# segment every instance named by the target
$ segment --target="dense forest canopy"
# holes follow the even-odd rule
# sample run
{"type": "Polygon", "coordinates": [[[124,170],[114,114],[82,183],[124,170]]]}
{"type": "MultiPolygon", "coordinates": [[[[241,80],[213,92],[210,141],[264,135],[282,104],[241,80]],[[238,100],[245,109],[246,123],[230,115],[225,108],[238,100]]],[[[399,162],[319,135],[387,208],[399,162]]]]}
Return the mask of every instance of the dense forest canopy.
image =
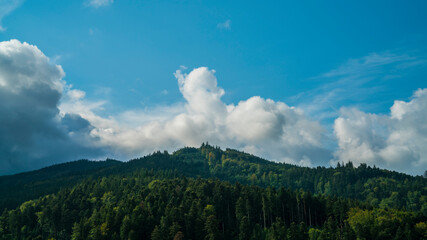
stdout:
{"type": "Polygon", "coordinates": [[[184,148],[173,153],[159,152],[124,163],[112,160],[95,162],[85,160],[58,165],[27,173],[0,177],[0,204],[4,210],[0,220],[0,239],[214,239],[405,239],[427,239],[427,179],[380,169],[363,164],[355,168],[352,163],[340,164],[335,168],[309,168],[267,161],[252,155],[230,149],[222,150],[204,143],[200,148],[184,148]]]}

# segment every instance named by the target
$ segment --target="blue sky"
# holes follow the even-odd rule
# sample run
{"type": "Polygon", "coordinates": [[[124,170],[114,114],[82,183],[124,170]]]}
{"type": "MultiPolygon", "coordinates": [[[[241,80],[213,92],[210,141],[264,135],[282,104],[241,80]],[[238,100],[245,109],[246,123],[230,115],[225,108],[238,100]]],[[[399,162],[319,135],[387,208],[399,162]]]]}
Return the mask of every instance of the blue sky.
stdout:
{"type": "MultiPolygon", "coordinates": [[[[350,59],[358,59],[374,53],[387,53],[423,58],[426,53],[427,28],[425,28],[427,4],[423,1],[404,5],[401,1],[384,1],[374,4],[370,1],[360,1],[344,4],[338,1],[318,3],[312,2],[301,2],[253,4],[243,1],[172,1],[116,1],[110,5],[96,8],[90,7],[79,1],[25,1],[1,21],[7,29],[0,35],[3,40],[17,39],[36,45],[47,55],[62,65],[66,72],[66,79],[77,88],[84,89],[89,97],[100,93],[100,88],[111,89],[108,96],[118,109],[162,103],[171,103],[182,99],[172,73],[182,65],[192,68],[206,66],[216,70],[222,87],[230,92],[224,97],[227,102],[234,102],[256,95],[288,102],[291,97],[318,87],[331,79],[312,79],[339,67],[350,59]],[[229,28],[220,28],[219,24],[230,21],[229,28]],[[166,89],[168,94],[161,94],[166,89]]],[[[379,100],[388,102],[372,110],[385,112],[394,99],[404,99],[409,97],[415,89],[422,87],[426,72],[423,68],[415,72],[411,71],[400,73],[406,75],[398,80],[390,81],[395,85],[403,80],[406,84],[404,89],[394,86],[379,100]]],[[[353,104],[375,100],[363,97],[353,104]]],[[[385,66],[384,75],[391,74],[385,66]]]]}
{"type": "MultiPolygon", "coordinates": [[[[259,95],[265,104],[268,98],[274,101],[279,113],[283,109],[276,103],[283,103],[302,112],[305,120],[319,125],[326,140],[318,140],[323,143],[305,149],[306,142],[295,147],[311,154],[294,153],[289,149],[284,152],[280,150],[282,142],[274,149],[265,150],[264,146],[238,133],[226,139],[216,136],[206,135],[206,139],[224,147],[228,145],[278,161],[285,161],[302,165],[327,165],[346,160],[342,156],[348,147],[343,139],[364,139],[363,136],[344,136],[348,131],[340,131],[336,119],[346,119],[351,129],[352,117],[358,118],[365,114],[380,124],[379,129],[387,129],[387,133],[370,129],[368,139],[383,139],[381,144],[371,143],[369,149],[376,154],[379,147],[385,151],[390,144],[392,133],[401,127],[376,118],[397,119],[390,110],[397,100],[407,103],[418,99],[416,91],[427,87],[427,27],[427,3],[423,1],[404,2],[400,1],[321,1],[277,1],[258,3],[249,1],[126,1],[98,0],[94,1],[15,0],[0,2],[1,41],[18,40],[35,46],[50,59],[50,64],[61,66],[66,75],[60,79],[66,82],[60,100],[55,103],[62,114],[70,113],[80,116],[96,129],[111,129],[96,121],[95,117],[112,120],[117,128],[144,127],[154,119],[166,124],[181,113],[196,116],[190,106],[195,95],[180,88],[177,78],[190,76],[193,69],[208,67],[199,75],[211,79],[212,73],[218,84],[206,93],[223,89],[226,94],[219,94],[223,105],[233,106],[259,95]],[[94,106],[89,110],[71,106],[69,94],[79,92],[84,94],[84,106],[94,106]],[[312,156],[320,154],[324,159],[314,160],[312,156]]],[[[113,155],[124,160],[153,151],[162,146],[172,150],[183,145],[199,145],[200,139],[180,139],[164,137],[162,141],[148,138],[143,141],[153,141],[159,144],[141,144],[141,151],[118,148],[110,141],[93,142],[94,148],[101,146],[102,150],[87,152],[94,158],[113,155]]],[[[427,157],[408,142],[412,155],[420,156],[406,172],[415,173],[415,166],[427,168],[427,157]]],[[[382,157],[366,157],[365,162],[397,170],[400,164],[389,163],[382,157]]],[[[10,172],[42,166],[45,162],[30,161],[34,165],[24,167],[27,159],[18,164],[9,164],[10,172]]],[[[216,131],[227,125],[214,123],[216,131]]],[[[422,141],[426,141],[426,135],[420,135],[422,141]]],[[[279,126],[281,132],[286,124],[279,126]]],[[[422,114],[427,110],[421,107],[422,114]]]]}

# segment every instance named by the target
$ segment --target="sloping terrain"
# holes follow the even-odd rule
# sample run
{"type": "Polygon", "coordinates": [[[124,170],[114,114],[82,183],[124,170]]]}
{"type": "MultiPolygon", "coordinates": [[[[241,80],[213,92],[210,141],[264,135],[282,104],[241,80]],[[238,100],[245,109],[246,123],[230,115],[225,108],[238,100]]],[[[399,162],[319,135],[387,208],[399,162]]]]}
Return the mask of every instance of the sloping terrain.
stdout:
{"type": "Polygon", "coordinates": [[[72,186],[76,183],[85,179],[127,174],[142,169],[157,171],[174,171],[180,176],[210,178],[255,185],[263,187],[283,187],[297,190],[302,189],[313,194],[322,194],[366,201],[374,206],[385,208],[390,207],[420,211],[427,217],[427,179],[420,176],[416,177],[401,173],[369,167],[363,164],[356,168],[351,163],[341,164],[335,168],[327,168],[323,167],[309,168],[268,161],[249,154],[230,149],[222,150],[217,147],[203,144],[200,148],[183,148],[171,154],[164,152],[156,152],[141,158],[123,162],[112,160],[93,162],[85,160],[56,165],[39,170],[10,176],[0,176],[0,208],[14,208],[24,201],[37,198],[43,195],[56,192],[62,187],[72,186]]]}

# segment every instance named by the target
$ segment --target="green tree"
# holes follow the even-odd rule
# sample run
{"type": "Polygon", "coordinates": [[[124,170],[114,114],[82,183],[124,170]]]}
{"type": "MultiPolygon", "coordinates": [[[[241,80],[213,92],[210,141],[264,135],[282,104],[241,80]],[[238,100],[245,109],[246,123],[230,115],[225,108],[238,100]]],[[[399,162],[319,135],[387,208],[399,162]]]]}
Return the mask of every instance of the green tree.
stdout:
{"type": "Polygon", "coordinates": [[[204,230],[206,231],[205,240],[213,240],[220,239],[220,233],[218,227],[218,222],[215,216],[216,215],[209,215],[211,216],[207,217],[204,230]]]}
{"type": "Polygon", "coordinates": [[[247,216],[243,216],[240,221],[239,228],[239,239],[242,240],[246,240],[250,239],[251,234],[252,232],[250,226],[249,220],[247,216]]]}

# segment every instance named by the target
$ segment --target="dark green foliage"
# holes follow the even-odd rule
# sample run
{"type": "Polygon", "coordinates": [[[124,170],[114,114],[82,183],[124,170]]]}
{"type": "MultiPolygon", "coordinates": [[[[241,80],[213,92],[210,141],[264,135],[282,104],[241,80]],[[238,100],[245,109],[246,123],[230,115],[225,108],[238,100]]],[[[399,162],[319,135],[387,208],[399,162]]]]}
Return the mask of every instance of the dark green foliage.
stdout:
{"type": "Polygon", "coordinates": [[[114,166],[120,165],[122,163],[116,160],[96,161],[80,160],[78,161],[55,165],[38,170],[9,176],[0,176],[0,209],[9,208],[14,208],[24,201],[32,199],[52,193],[57,192],[62,187],[69,187],[87,178],[96,172],[114,166]]]}
{"type": "Polygon", "coordinates": [[[86,180],[71,188],[64,189],[55,194],[45,196],[37,200],[27,201],[15,210],[4,211],[0,219],[0,239],[145,239],[304,239],[349,239],[362,238],[368,235],[377,237],[372,239],[384,239],[392,235],[404,235],[416,239],[426,232],[425,217],[418,213],[395,210],[384,211],[357,201],[319,195],[315,196],[303,191],[292,191],[288,189],[262,188],[256,186],[236,184],[217,180],[194,179],[183,177],[176,178],[174,172],[157,172],[141,170],[125,176],[115,176],[86,180]],[[306,223],[309,218],[313,223],[306,223]]]}
{"type": "Polygon", "coordinates": [[[13,210],[5,210],[0,217],[0,239],[222,239],[426,239],[427,235],[427,192],[426,179],[369,167],[364,164],[355,169],[351,163],[341,164],[336,168],[306,168],[270,162],[248,154],[228,149],[224,151],[218,148],[203,144],[201,148],[184,148],[172,154],[159,152],[124,163],[115,161],[97,162],[81,161],[59,165],[37,171],[11,176],[0,177],[0,203],[5,204],[5,200],[16,196],[15,207],[23,200],[29,200],[13,210]]]}
{"type": "Polygon", "coordinates": [[[112,160],[100,162],[81,161],[59,165],[32,172],[9,176],[0,176],[0,209],[13,208],[25,201],[58,191],[62,187],[72,186],[76,183],[85,179],[122,174],[128,174],[138,169],[167,170],[173,170],[184,176],[191,177],[216,178],[232,182],[257,185],[263,187],[302,189],[313,194],[323,194],[367,201],[374,206],[385,208],[404,208],[409,210],[420,211],[427,217],[427,179],[420,176],[415,177],[400,173],[368,167],[365,163],[355,169],[352,163],[340,164],[335,168],[327,168],[323,167],[309,168],[267,161],[252,155],[229,149],[224,151],[219,148],[204,144],[199,148],[184,148],[172,154],[157,152],[147,156],[124,163],[112,160]]]}

